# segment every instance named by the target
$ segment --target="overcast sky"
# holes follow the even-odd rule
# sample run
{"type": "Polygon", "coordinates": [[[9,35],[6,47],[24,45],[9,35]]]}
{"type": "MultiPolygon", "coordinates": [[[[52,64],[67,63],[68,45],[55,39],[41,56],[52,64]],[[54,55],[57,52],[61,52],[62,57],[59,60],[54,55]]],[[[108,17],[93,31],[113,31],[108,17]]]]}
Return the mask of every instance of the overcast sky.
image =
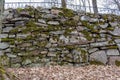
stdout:
{"type": "Polygon", "coordinates": [[[31,1],[38,2],[45,1],[43,0],[4,0],[7,2],[27,2],[31,1]]]}
{"type": "MultiPolygon", "coordinates": [[[[32,1],[37,2],[42,2],[47,0],[5,0],[5,2],[27,2],[31,1],[32,3],[32,1]]],[[[102,5],[104,2],[104,0],[97,0],[98,2],[98,7],[104,7],[102,5]]],[[[76,4],[80,1],[78,0],[76,0],[76,2],[72,4],[76,4]]],[[[91,1],[93,0],[89,0],[91,1]]]]}

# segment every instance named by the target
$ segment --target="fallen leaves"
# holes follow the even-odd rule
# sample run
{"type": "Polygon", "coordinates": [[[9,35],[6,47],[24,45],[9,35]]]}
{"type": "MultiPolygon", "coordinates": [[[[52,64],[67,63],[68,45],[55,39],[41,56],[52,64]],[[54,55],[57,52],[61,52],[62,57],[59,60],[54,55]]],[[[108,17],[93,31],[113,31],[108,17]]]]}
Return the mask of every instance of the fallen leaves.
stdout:
{"type": "Polygon", "coordinates": [[[88,66],[80,67],[62,66],[57,66],[41,67],[25,68],[10,68],[7,70],[13,73],[22,80],[119,80],[120,78],[120,68],[116,66],[101,66],[92,65],[88,66]]]}

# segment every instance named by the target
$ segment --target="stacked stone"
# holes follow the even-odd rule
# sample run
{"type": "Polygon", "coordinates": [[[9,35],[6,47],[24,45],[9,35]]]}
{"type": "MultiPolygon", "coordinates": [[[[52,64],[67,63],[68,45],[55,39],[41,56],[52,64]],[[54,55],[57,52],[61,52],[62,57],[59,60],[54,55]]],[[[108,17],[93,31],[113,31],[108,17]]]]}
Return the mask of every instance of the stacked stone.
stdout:
{"type": "Polygon", "coordinates": [[[120,26],[118,20],[119,20],[119,16],[111,15],[99,15],[89,14],[89,13],[85,15],[85,14],[79,12],[75,12],[71,10],[62,8],[56,8],[46,9],[38,7],[36,8],[28,6],[27,7],[23,9],[17,8],[19,9],[10,9],[5,11],[5,18],[3,24],[2,30],[2,34],[0,34],[1,41],[0,46],[0,52],[1,58],[4,58],[3,64],[10,67],[22,67],[29,66],[27,67],[38,66],[59,65],[67,65],[78,66],[87,64],[91,63],[92,65],[93,63],[100,64],[119,64],[120,48],[120,26]]]}

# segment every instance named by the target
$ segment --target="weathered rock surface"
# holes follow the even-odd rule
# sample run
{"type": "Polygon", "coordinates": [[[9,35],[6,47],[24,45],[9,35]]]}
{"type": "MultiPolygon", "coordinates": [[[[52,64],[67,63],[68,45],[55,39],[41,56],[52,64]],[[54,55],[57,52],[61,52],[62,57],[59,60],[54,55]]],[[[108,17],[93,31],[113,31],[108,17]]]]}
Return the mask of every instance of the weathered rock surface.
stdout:
{"type": "Polygon", "coordinates": [[[107,55],[120,55],[118,50],[116,49],[109,49],[111,50],[107,50],[107,55]]]}
{"type": "Polygon", "coordinates": [[[92,53],[90,56],[90,60],[93,61],[99,61],[105,64],[107,63],[107,56],[105,52],[106,51],[99,51],[92,53]]]}
{"type": "MultiPolygon", "coordinates": [[[[7,57],[5,62],[11,62],[10,67],[22,67],[29,66],[29,67],[34,66],[38,66],[59,65],[69,65],[71,66],[84,65],[92,62],[96,64],[100,63],[107,64],[114,64],[117,58],[117,63],[119,63],[119,59],[116,57],[120,56],[120,37],[119,18],[118,21],[111,18],[119,17],[115,15],[111,17],[110,15],[105,17],[104,16],[100,18],[100,16],[99,15],[89,14],[84,14],[67,9],[60,8],[47,9],[41,8],[39,7],[35,9],[36,8],[28,6],[24,9],[10,9],[11,13],[8,12],[10,11],[5,11],[4,15],[4,19],[2,29],[2,31],[0,35],[0,51],[0,55],[7,57]],[[116,56],[113,61],[111,60],[113,56],[116,56]],[[17,13],[13,13],[13,11],[16,10],[17,13]],[[107,21],[105,20],[109,20],[109,22],[107,21]]],[[[7,63],[6,66],[10,66],[7,63]]]]}
{"type": "Polygon", "coordinates": [[[9,44],[5,43],[0,43],[0,49],[5,49],[9,47],[9,44]]]}

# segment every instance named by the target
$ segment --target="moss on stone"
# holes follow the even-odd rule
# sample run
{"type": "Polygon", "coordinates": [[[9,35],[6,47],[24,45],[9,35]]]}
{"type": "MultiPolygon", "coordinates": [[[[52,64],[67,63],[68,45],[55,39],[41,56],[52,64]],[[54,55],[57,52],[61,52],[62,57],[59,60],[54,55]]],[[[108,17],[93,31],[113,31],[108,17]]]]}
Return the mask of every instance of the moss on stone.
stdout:
{"type": "Polygon", "coordinates": [[[31,15],[34,15],[34,11],[30,11],[29,14],[29,15],[33,16],[31,15]]]}
{"type": "Polygon", "coordinates": [[[90,36],[91,33],[85,30],[81,31],[82,35],[83,33],[85,37],[88,41],[90,41],[92,40],[92,36],[90,36]]]}
{"type": "Polygon", "coordinates": [[[96,30],[94,29],[94,25],[87,24],[89,25],[85,26],[92,31],[96,30]]]}
{"type": "Polygon", "coordinates": [[[20,38],[16,38],[15,41],[18,42],[23,42],[24,40],[20,38]]]}
{"type": "Polygon", "coordinates": [[[117,46],[110,46],[106,48],[110,49],[117,49],[119,47],[117,46]]]}
{"type": "Polygon", "coordinates": [[[88,21],[81,21],[82,25],[88,29],[92,32],[100,32],[98,30],[94,29],[94,26],[98,25],[98,23],[90,24],[89,25],[88,21]]]}
{"type": "Polygon", "coordinates": [[[59,40],[59,36],[53,36],[53,40],[57,41],[56,40],[58,41],[59,40]]]}
{"type": "Polygon", "coordinates": [[[88,21],[81,21],[81,22],[83,26],[87,26],[88,25],[88,21]]]}
{"type": "Polygon", "coordinates": [[[69,18],[74,16],[74,14],[73,10],[65,8],[61,8],[62,12],[59,13],[60,16],[68,17],[69,18]]]}
{"type": "Polygon", "coordinates": [[[64,35],[66,36],[70,35],[70,33],[74,30],[69,28],[67,29],[65,29],[64,35]]]}
{"type": "Polygon", "coordinates": [[[45,20],[46,22],[51,21],[53,21],[53,19],[51,18],[46,18],[45,20]]]}
{"type": "Polygon", "coordinates": [[[45,47],[47,44],[47,42],[45,41],[41,42],[38,42],[37,45],[39,47],[45,47]]]}
{"type": "Polygon", "coordinates": [[[76,47],[72,45],[68,45],[64,47],[67,48],[65,49],[71,50],[75,48],[76,47]]]}
{"type": "Polygon", "coordinates": [[[18,29],[19,28],[15,28],[11,30],[10,29],[10,34],[17,34],[19,32],[18,29]]]}
{"type": "Polygon", "coordinates": [[[20,32],[24,33],[35,32],[37,32],[43,31],[45,30],[41,27],[28,27],[24,29],[20,32]]]}
{"type": "Polygon", "coordinates": [[[56,29],[55,28],[53,25],[47,25],[49,26],[45,29],[48,31],[52,31],[56,29]]]}
{"type": "Polygon", "coordinates": [[[43,31],[49,31],[47,32],[52,31],[62,30],[62,26],[58,25],[54,26],[55,25],[48,25],[48,27],[43,29],[45,30],[43,31]]]}
{"type": "Polygon", "coordinates": [[[10,42],[15,40],[12,38],[1,38],[1,41],[4,42],[10,42]]]}
{"type": "Polygon", "coordinates": [[[23,38],[24,41],[35,40],[35,39],[36,38],[31,35],[27,36],[24,40],[23,38]]]}
{"type": "Polygon", "coordinates": [[[85,50],[81,49],[81,52],[82,62],[86,62],[87,60],[87,52],[85,50]]]}
{"type": "Polygon", "coordinates": [[[77,26],[77,22],[74,20],[66,20],[63,24],[63,25],[70,26],[74,27],[77,26]]]}
{"type": "Polygon", "coordinates": [[[28,14],[32,16],[33,14],[34,16],[35,9],[32,7],[30,6],[24,9],[24,10],[30,13],[28,14]]]}
{"type": "Polygon", "coordinates": [[[114,42],[114,40],[110,40],[109,39],[108,44],[113,44],[114,42]]]}
{"type": "Polygon", "coordinates": [[[108,14],[103,14],[102,16],[104,20],[107,20],[108,18],[108,14]]]}
{"type": "Polygon", "coordinates": [[[30,21],[25,25],[28,27],[36,27],[36,26],[35,22],[31,21],[30,21]]]}
{"type": "Polygon", "coordinates": [[[105,64],[99,61],[97,61],[93,60],[95,61],[90,61],[90,64],[93,65],[103,65],[105,64]]]}
{"type": "Polygon", "coordinates": [[[7,55],[1,55],[0,58],[0,65],[3,66],[9,67],[10,66],[9,59],[7,55]]]}
{"type": "Polygon", "coordinates": [[[76,50],[82,53],[80,55],[82,59],[82,62],[86,62],[87,60],[87,51],[81,48],[77,48],[76,50]]]}
{"type": "Polygon", "coordinates": [[[16,47],[15,46],[12,50],[13,53],[15,54],[21,51],[21,50],[16,47]]]}
{"type": "Polygon", "coordinates": [[[22,8],[18,8],[16,9],[19,14],[20,12],[24,10],[22,8]]]}
{"type": "Polygon", "coordinates": [[[112,31],[114,30],[114,27],[108,27],[105,29],[112,31]]]}
{"type": "Polygon", "coordinates": [[[12,45],[16,44],[15,43],[15,39],[11,38],[2,38],[1,41],[3,42],[7,42],[11,44],[12,45]]]}
{"type": "Polygon", "coordinates": [[[116,66],[120,66],[120,61],[116,60],[115,63],[116,66]]]}
{"type": "Polygon", "coordinates": [[[100,39],[102,37],[98,34],[97,33],[95,38],[100,39]]]}

